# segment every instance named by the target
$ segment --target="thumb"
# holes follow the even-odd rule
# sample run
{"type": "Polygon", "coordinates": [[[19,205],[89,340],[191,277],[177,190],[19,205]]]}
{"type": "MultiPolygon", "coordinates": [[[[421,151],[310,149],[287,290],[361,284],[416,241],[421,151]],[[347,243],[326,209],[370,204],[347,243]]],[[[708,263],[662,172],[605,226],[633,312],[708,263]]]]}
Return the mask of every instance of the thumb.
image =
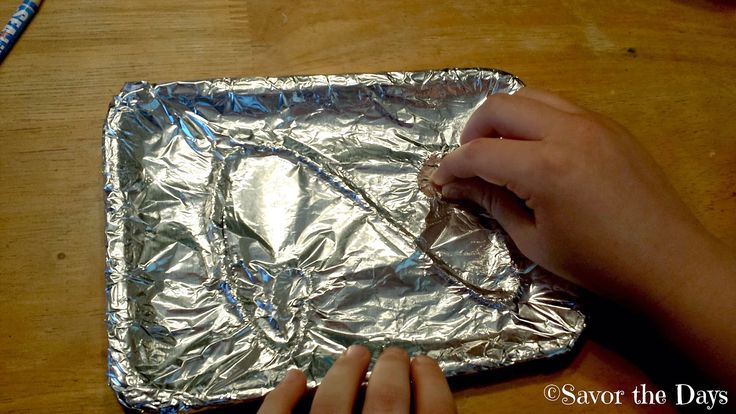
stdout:
{"type": "Polygon", "coordinates": [[[478,205],[487,211],[491,217],[497,221],[511,237],[522,252],[528,256],[527,248],[535,245],[536,229],[533,212],[526,207],[522,201],[506,188],[490,184],[477,178],[452,181],[442,186],[442,198],[449,200],[468,200],[478,205]]]}

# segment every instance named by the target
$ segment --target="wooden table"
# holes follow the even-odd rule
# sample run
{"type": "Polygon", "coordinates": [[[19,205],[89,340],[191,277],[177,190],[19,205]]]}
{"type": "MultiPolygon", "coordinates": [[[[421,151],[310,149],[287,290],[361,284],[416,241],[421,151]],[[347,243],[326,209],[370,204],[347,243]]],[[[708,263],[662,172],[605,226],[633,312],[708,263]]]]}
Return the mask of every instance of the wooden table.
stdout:
{"type": "MultiPolygon", "coordinates": [[[[142,79],[153,82],[256,75],[315,74],[480,66],[501,68],[517,75],[529,84],[554,91],[625,123],[652,153],[692,209],[711,231],[736,248],[736,38],[736,6],[714,0],[629,2],[563,1],[505,6],[499,1],[347,1],[327,7],[326,2],[205,0],[189,2],[63,0],[47,2],[0,69],[0,412],[121,412],[106,382],[106,347],[104,281],[103,193],[101,187],[101,128],[110,100],[125,81],[142,79]]],[[[640,383],[652,384],[651,375],[593,335],[567,366],[552,372],[531,372],[481,383],[456,393],[460,413],[505,412],[556,412],[571,408],[546,401],[541,394],[546,383],[573,384],[576,388],[608,390],[629,389],[640,383]]],[[[637,406],[627,400],[622,407],[574,406],[571,411],[660,412],[674,407],[637,406]]],[[[20,0],[0,0],[0,15],[4,23],[20,0]]]]}

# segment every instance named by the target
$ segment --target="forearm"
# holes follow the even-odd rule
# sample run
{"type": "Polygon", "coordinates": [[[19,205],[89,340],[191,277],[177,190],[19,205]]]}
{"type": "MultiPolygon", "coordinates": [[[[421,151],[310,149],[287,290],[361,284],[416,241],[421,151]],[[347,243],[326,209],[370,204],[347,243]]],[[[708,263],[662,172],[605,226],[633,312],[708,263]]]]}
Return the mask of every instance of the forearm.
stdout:
{"type": "Polygon", "coordinates": [[[736,315],[736,259],[728,248],[712,236],[703,231],[692,235],[692,239],[687,241],[688,249],[669,257],[668,264],[649,280],[659,283],[657,287],[650,285],[652,302],[639,304],[640,308],[647,309],[652,322],[665,337],[708,376],[731,392],[736,392],[736,326],[734,319],[736,315]]]}

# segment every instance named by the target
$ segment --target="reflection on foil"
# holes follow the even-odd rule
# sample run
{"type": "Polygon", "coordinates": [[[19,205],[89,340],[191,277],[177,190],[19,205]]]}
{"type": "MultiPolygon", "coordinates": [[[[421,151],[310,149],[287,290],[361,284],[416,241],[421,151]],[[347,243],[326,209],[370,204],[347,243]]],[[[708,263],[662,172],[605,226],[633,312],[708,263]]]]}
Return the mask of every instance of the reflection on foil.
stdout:
{"type": "Polygon", "coordinates": [[[473,110],[491,93],[512,93],[523,86],[514,76],[496,70],[470,69],[399,73],[234,79],[152,85],[143,82],[127,84],[113,102],[104,127],[104,166],[106,206],[109,381],[122,403],[131,408],[174,412],[260,397],[273,388],[291,367],[306,371],[311,387],[317,386],[334,360],[351,344],[364,344],[377,354],[388,345],[400,345],[412,355],[427,354],[437,359],[447,375],[476,372],[567,352],[585,327],[575,295],[510,251],[506,236],[493,221],[423,193],[421,170],[435,168],[439,156],[457,147],[460,130],[473,110]]]}

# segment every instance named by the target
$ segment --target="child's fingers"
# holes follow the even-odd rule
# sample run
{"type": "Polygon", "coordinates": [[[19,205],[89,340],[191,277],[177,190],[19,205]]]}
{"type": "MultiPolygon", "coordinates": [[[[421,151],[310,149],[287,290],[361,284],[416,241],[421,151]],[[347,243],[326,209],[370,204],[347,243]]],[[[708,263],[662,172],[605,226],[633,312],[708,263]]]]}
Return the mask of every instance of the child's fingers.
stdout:
{"type": "Polygon", "coordinates": [[[475,139],[483,137],[491,138],[498,137],[525,140],[541,140],[548,136],[561,131],[563,127],[571,121],[572,114],[557,109],[539,101],[519,95],[496,94],[487,97],[485,102],[473,113],[465,126],[460,138],[461,145],[467,143],[475,139]]]}
{"type": "Polygon", "coordinates": [[[485,181],[502,187],[511,186],[513,191],[520,197],[524,199],[528,198],[525,186],[520,185],[520,181],[528,182],[536,175],[539,153],[543,148],[541,143],[506,139],[478,139],[463,145],[448,154],[440,161],[440,165],[431,177],[431,181],[437,185],[442,186],[456,179],[479,177],[485,181]]]}
{"type": "Polygon", "coordinates": [[[409,380],[409,359],[406,351],[400,348],[392,347],[384,351],[377,360],[371,375],[366,392],[365,404],[363,410],[363,414],[382,413],[408,414],[410,409],[411,395],[409,380]]]}
{"type": "Polygon", "coordinates": [[[327,413],[342,413],[347,414],[352,413],[353,405],[369,364],[371,355],[365,347],[353,345],[334,363],[322,381],[315,395],[310,412],[314,414],[327,413]]]}
{"type": "Polygon", "coordinates": [[[436,413],[445,414],[452,414],[456,413],[456,407],[453,396],[450,390],[447,382],[440,368],[433,359],[425,356],[418,356],[411,361],[411,377],[413,381],[413,391],[415,399],[415,412],[418,414],[432,414],[436,413]]]}
{"type": "Polygon", "coordinates": [[[527,86],[521,89],[514,94],[516,95],[535,100],[550,106],[559,110],[573,114],[579,114],[586,113],[587,111],[574,103],[554,94],[527,86]]]}
{"type": "Polygon", "coordinates": [[[534,251],[536,232],[534,218],[530,211],[525,207],[524,202],[508,190],[504,188],[489,184],[478,179],[465,179],[449,183],[442,188],[442,197],[451,200],[470,200],[484,209],[504,228],[519,247],[530,253],[534,251]]]}
{"type": "Polygon", "coordinates": [[[591,119],[596,121],[624,135],[630,134],[622,125],[607,117],[589,110],[581,107],[572,102],[554,94],[541,90],[529,87],[524,87],[515,93],[515,95],[536,100],[537,101],[548,105],[554,108],[572,115],[585,115],[591,119]]]}
{"type": "Polygon", "coordinates": [[[267,395],[258,411],[258,414],[290,414],[306,390],[306,378],[303,372],[296,370],[289,370],[283,381],[272,391],[267,395]]]}

